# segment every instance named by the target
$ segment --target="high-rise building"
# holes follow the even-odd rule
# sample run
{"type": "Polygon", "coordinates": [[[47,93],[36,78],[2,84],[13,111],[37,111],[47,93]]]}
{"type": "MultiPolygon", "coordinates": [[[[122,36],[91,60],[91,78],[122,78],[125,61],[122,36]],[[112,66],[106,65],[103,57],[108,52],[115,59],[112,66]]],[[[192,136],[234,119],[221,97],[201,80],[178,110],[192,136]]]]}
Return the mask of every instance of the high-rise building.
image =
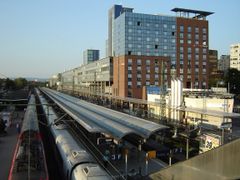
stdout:
{"type": "Polygon", "coordinates": [[[209,78],[214,77],[215,74],[216,76],[218,69],[218,51],[216,50],[209,50],[209,78]]]}
{"type": "Polygon", "coordinates": [[[88,49],[84,51],[83,54],[83,63],[86,64],[90,63],[94,61],[99,60],[99,50],[89,49],[88,49]]]}
{"type": "Polygon", "coordinates": [[[236,44],[234,44],[230,46],[230,68],[234,68],[240,71],[240,43],[236,44]]]}
{"type": "Polygon", "coordinates": [[[171,11],[176,12],[177,16],[155,15],[150,14],[134,13],[132,8],[126,8],[119,5],[114,5],[109,11],[109,25],[108,48],[109,55],[113,55],[113,94],[119,96],[127,96],[141,98],[143,93],[144,86],[157,85],[170,85],[171,76],[176,77],[180,77],[183,81],[183,86],[190,88],[208,88],[208,22],[205,17],[213,13],[210,12],[200,11],[186,9],[176,8],[171,11]],[[191,13],[195,16],[190,17],[191,13]]]}
{"type": "Polygon", "coordinates": [[[225,73],[226,73],[230,66],[230,55],[221,55],[219,60],[218,61],[218,70],[223,71],[225,73]]]}

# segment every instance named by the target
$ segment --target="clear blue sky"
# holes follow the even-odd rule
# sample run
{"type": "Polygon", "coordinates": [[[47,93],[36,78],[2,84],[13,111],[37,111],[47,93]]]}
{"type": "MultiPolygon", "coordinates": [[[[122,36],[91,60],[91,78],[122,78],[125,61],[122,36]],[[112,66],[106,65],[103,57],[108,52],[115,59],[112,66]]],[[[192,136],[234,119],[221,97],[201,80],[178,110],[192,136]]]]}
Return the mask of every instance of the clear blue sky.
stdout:
{"type": "Polygon", "coordinates": [[[101,50],[101,57],[105,56],[105,41],[107,38],[108,9],[115,4],[121,4],[127,7],[133,7],[135,12],[144,13],[174,15],[170,10],[175,7],[189,8],[216,12],[208,18],[209,22],[210,49],[218,49],[219,55],[228,54],[230,44],[240,42],[240,22],[239,24],[240,13],[239,9],[240,5],[240,0],[144,0],[0,0],[0,73],[10,77],[32,77],[47,78],[56,73],[78,66],[82,63],[82,51],[88,48],[95,48],[101,50]]]}

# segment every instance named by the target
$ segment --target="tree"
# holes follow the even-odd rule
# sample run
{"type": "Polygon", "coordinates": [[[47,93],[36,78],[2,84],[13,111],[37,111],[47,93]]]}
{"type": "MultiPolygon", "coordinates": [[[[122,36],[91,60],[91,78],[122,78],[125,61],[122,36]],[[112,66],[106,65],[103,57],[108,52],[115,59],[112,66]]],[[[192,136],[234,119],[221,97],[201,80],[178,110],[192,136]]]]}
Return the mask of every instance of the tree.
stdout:
{"type": "Polygon", "coordinates": [[[8,78],[7,77],[5,84],[5,88],[8,89],[15,89],[15,85],[14,81],[8,78]]]}
{"type": "Polygon", "coordinates": [[[16,78],[14,81],[16,89],[20,89],[24,88],[27,84],[27,80],[24,78],[23,78],[19,77],[21,78],[16,78]]]}
{"type": "Polygon", "coordinates": [[[240,71],[236,70],[238,69],[230,68],[227,73],[226,77],[225,78],[225,83],[229,89],[230,93],[236,94],[240,94],[240,71]]]}

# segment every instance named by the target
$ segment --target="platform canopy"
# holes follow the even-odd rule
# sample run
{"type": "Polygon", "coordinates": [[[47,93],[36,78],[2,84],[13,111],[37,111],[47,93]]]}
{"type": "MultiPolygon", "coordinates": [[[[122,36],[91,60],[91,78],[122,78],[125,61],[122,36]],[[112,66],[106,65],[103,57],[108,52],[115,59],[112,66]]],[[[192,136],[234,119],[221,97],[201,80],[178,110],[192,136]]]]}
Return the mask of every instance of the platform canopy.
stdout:
{"type": "Polygon", "coordinates": [[[125,136],[132,134],[134,134],[145,139],[149,138],[149,136],[158,131],[169,127],[162,125],[133,116],[123,113],[119,112],[97,105],[93,104],[65,94],[48,89],[44,88],[44,92],[51,96],[55,102],[59,105],[77,121],[84,127],[91,132],[98,130],[101,133],[106,133],[116,139],[121,139],[125,136]]]}

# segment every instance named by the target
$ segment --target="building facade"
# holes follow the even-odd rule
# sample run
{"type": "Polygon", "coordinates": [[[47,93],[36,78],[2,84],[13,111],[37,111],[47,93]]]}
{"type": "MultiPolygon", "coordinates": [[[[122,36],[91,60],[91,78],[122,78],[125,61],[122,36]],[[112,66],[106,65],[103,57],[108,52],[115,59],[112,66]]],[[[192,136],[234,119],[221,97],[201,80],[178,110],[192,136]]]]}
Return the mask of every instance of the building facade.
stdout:
{"type": "Polygon", "coordinates": [[[90,63],[94,61],[99,60],[99,56],[100,56],[99,50],[89,49],[88,49],[84,51],[83,54],[83,63],[86,64],[90,63]]]}
{"type": "Polygon", "coordinates": [[[226,73],[230,66],[230,55],[221,55],[219,60],[218,61],[218,70],[223,71],[226,75],[226,73]]]}
{"type": "Polygon", "coordinates": [[[209,79],[213,79],[218,77],[219,76],[218,73],[218,51],[216,50],[209,50],[208,54],[209,56],[209,79]]]}
{"type": "Polygon", "coordinates": [[[102,95],[103,94],[111,94],[111,87],[113,79],[112,75],[113,73],[112,59],[113,58],[109,57],[108,58],[104,58],[76,68],[60,73],[61,80],[60,81],[58,89],[62,91],[79,95],[82,94],[102,95]]]}
{"type": "Polygon", "coordinates": [[[230,68],[234,68],[238,70],[239,72],[240,70],[240,43],[236,44],[234,44],[230,46],[230,68]]]}
{"type": "Polygon", "coordinates": [[[154,15],[150,14],[134,13],[132,8],[126,8],[119,5],[114,5],[109,12],[109,27],[108,52],[114,57],[113,62],[114,75],[113,88],[113,94],[119,96],[139,98],[143,91],[144,86],[155,85],[170,85],[170,81],[171,77],[178,77],[182,79],[184,87],[193,88],[208,88],[208,22],[205,17],[213,13],[200,11],[190,10],[176,8],[172,10],[180,15],[176,16],[154,15]],[[153,66],[147,66],[146,63],[154,64],[158,61],[156,64],[164,64],[165,68],[162,65],[159,70],[155,71],[153,66]],[[159,74],[166,76],[164,81],[161,81],[159,74]],[[124,89],[119,89],[122,87],[121,83],[125,83],[124,89]],[[148,70],[145,68],[154,69],[147,74],[148,70]],[[189,15],[191,13],[198,16],[190,17],[189,15]],[[130,67],[128,63],[132,61],[132,67],[130,67]],[[141,68],[141,74],[136,72],[138,67],[139,73],[141,68]],[[141,61],[141,65],[137,64],[137,63],[141,61]],[[128,70],[132,68],[132,73],[128,70]],[[149,81],[147,81],[147,77],[150,77],[149,81]],[[152,77],[159,78],[153,80],[152,77]],[[184,13],[189,16],[183,16],[184,13]],[[116,75],[120,72],[120,75],[116,75]]]}

